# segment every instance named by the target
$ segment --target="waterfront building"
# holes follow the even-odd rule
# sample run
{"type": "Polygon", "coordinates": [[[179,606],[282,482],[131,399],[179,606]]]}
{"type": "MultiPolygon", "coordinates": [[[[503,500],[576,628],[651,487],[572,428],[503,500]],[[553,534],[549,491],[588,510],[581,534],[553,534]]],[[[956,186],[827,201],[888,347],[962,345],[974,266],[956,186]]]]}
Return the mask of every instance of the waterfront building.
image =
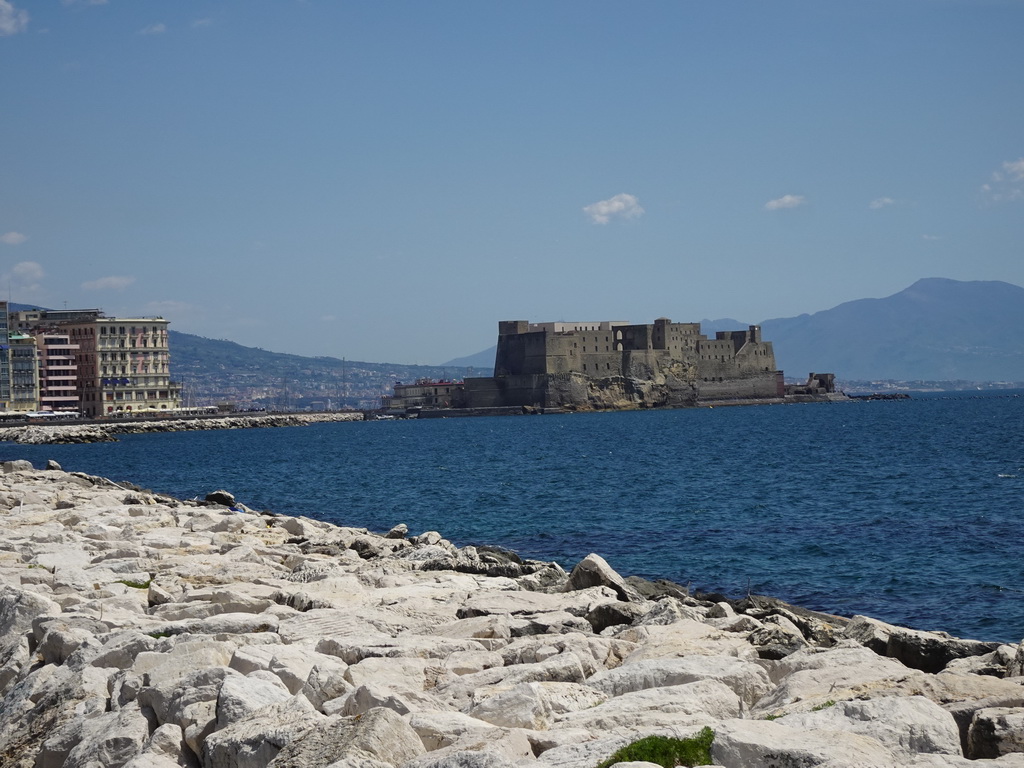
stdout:
{"type": "Polygon", "coordinates": [[[441,408],[460,407],[463,402],[463,382],[422,378],[411,384],[395,383],[393,396],[383,395],[382,403],[384,410],[405,411],[422,408],[441,408]]]}
{"type": "Polygon", "coordinates": [[[172,411],[180,408],[180,386],[170,381],[167,321],[161,318],[112,318],[99,316],[88,319],[69,319],[59,325],[68,332],[72,343],[77,345],[78,384],[82,412],[91,417],[137,414],[141,412],[172,411]]]}
{"type": "Polygon", "coordinates": [[[39,410],[72,413],[81,411],[77,383],[77,369],[76,356],[80,347],[72,342],[68,332],[60,330],[42,331],[34,337],[38,354],[39,410]]]}
{"type": "Polygon", "coordinates": [[[10,383],[9,328],[8,301],[0,301],[0,410],[8,410],[11,397],[10,383]]]}
{"type": "Polygon", "coordinates": [[[7,410],[22,413],[39,411],[39,371],[37,349],[35,339],[30,335],[18,332],[9,333],[10,383],[10,398],[7,410]]]}
{"type": "Polygon", "coordinates": [[[40,355],[45,361],[40,375],[45,382],[41,395],[50,410],[78,410],[87,417],[120,416],[177,411],[180,407],[180,386],[170,380],[167,320],[160,317],[119,318],[106,316],[99,309],[33,310],[14,313],[12,327],[37,337],[44,352],[40,355]]]}

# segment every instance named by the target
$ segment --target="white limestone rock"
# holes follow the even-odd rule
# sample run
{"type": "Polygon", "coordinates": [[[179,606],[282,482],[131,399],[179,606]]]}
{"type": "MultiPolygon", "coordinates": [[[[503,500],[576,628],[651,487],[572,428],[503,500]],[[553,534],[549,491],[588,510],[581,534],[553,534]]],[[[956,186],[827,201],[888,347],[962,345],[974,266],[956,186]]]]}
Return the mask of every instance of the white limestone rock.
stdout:
{"type": "Polygon", "coordinates": [[[646,660],[697,655],[710,656],[730,656],[752,660],[757,658],[757,654],[743,636],[719,629],[705,622],[685,618],[668,625],[647,625],[629,628],[615,635],[616,640],[636,643],[636,649],[623,660],[623,664],[630,664],[646,660]]]}
{"type": "Polygon", "coordinates": [[[349,665],[353,665],[372,658],[397,658],[444,659],[457,652],[486,650],[480,643],[470,639],[454,639],[413,635],[404,635],[394,638],[349,638],[327,637],[321,639],[316,645],[316,652],[337,657],[349,665]]]}
{"type": "Polygon", "coordinates": [[[512,616],[523,615],[536,615],[542,613],[566,612],[579,617],[584,617],[597,606],[616,597],[615,591],[605,586],[593,586],[588,588],[562,594],[551,594],[534,592],[485,590],[472,594],[457,611],[458,618],[492,615],[512,616]]]}
{"type": "MultiPolygon", "coordinates": [[[[62,768],[93,768],[97,766],[120,766],[141,753],[143,747],[149,740],[149,723],[137,706],[124,708],[81,721],[80,740],[70,751],[62,764],[62,768]]],[[[47,760],[43,756],[41,764],[46,766],[47,760]]]]}
{"type": "Polygon", "coordinates": [[[217,696],[216,711],[216,727],[220,729],[245,718],[258,710],[277,702],[290,699],[292,695],[278,678],[273,677],[273,682],[255,677],[258,672],[250,676],[234,675],[226,675],[217,696]]]}
{"type": "Polygon", "coordinates": [[[473,717],[497,726],[543,730],[551,725],[558,709],[565,711],[567,707],[572,709],[595,705],[604,699],[597,692],[578,684],[566,683],[544,683],[532,682],[506,687],[500,686],[478,690],[473,698],[473,702],[468,714],[473,717]],[[571,689],[558,690],[557,686],[572,686],[571,689]]]}
{"type": "Polygon", "coordinates": [[[268,768],[306,768],[319,765],[327,765],[344,760],[352,761],[368,759],[394,766],[403,766],[426,751],[413,728],[399,715],[387,708],[376,708],[357,718],[330,717],[319,726],[306,733],[301,739],[296,739],[286,744],[269,764],[268,768]]]}
{"type": "Polygon", "coordinates": [[[495,728],[495,726],[460,712],[435,710],[431,711],[412,712],[407,717],[407,721],[417,734],[427,751],[431,752],[453,745],[469,735],[475,738],[483,731],[495,728]]]}
{"type": "Polygon", "coordinates": [[[543,751],[537,758],[537,768],[592,768],[612,756],[616,751],[638,739],[640,736],[626,735],[614,736],[603,735],[580,741],[571,741],[543,751]]]}
{"type": "Polygon", "coordinates": [[[521,729],[492,726],[488,728],[476,729],[468,729],[449,746],[445,746],[424,754],[407,762],[402,768],[440,768],[452,765],[490,765],[495,757],[500,760],[499,764],[510,762],[515,765],[526,763],[533,763],[534,756],[527,732],[521,729]],[[475,762],[485,755],[493,756],[482,762],[475,762]],[[468,757],[473,754],[480,757],[468,757]],[[466,763],[466,759],[474,762],[466,763]]]}
{"type": "Polygon", "coordinates": [[[995,759],[1013,753],[1024,753],[1024,708],[993,707],[981,709],[974,713],[968,735],[967,757],[995,759]]]}
{"type": "Polygon", "coordinates": [[[221,689],[227,676],[242,676],[227,667],[210,667],[193,671],[155,686],[147,686],[140,690],[137,699],[140,706],[152,708],[159,724],[171,723],[179,726],[183,731],[186,742],[195,754],[202,755],[205,739],[217,728],[217,705],[221,689]]]}
{"type": "Polygon", "coordinates": [[[581,728],[600,733],[607,733],[626,728],[639,729],[700,722],[708,725],[710,721],[741,717],[741,700],[731,688],[716,680],[702,680],[696,682],[645,689],[610,698],[594,706],[556,715],[556,728],[581,728]]]}
{"type": "Polygon", "coordinates": [[[792,766],[796,767],[827,766],[831,768],[894,768],[902,762],[889,750],[873,738],[840,731],[809,731],[788,727],[776,721],[734,720],[721,721],[716,728],[711,754],[716,763],[733,768],[752,766],[792,766]]]}
{"type": "Polygon", "coordinates": [[[327,717],[317,712],[305,698],[299,696],[272,704],[229,726],[210,734],[205,742],[204,768],[267,768],[285,746],[296,740],[300,740],[329,721],[327,717]]]}
{"type": "Polygon", "coordinates": [[[752,706],[768,693],[771,686],[767,673],[757,664],[730,657],[710,656],[689,656],[691,657],[643,660],[598,673],[587,680],[587,684],[612,696],[620,696],[626,693],[652,688],[680,685],[703,680],[718,680],[732,690],[747,707],[752,706]]]}
{"type": "Polygon", "coordinates": [[[573,568],[563,589],[567,592],[587,589],[594,587],[603,587],[610,588],[618,599],[627,602],[641,602],[641,598],[607,562],[597,554],[590,553],[573,568]]]}
{"type": "Polygon", "coordinates": [[[572,654],[561,654],[534,664],[517,665],[494,668],[444,681],[436,686],[432,694],[445,704],[461,711],[469,708],[472,704],[474,692],[482,687],[500,684],[509,687],[523,683],[538,682],[565,682],[580,683],[584,682],[585,674],[579,658],[572,654]]]}
{"type": "Polygon", "coordinates": [[[930,700],[920,696],[900,697],[888,696],[868,700],[840,701],[812,712],[788,715],[776,721],[791,728],[807,730],[832,730],[849,732],[871,737],[890,749],[900,761],[910,761],[917,753],[932,753],[962,756],[959,730],[952,715],[930,700]]]}

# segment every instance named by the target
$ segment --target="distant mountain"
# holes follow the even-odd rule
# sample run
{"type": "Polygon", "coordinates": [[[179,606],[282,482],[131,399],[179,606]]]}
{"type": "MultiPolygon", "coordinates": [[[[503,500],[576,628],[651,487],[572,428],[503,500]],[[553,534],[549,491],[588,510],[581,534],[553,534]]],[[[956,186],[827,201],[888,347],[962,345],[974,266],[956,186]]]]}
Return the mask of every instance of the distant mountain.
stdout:
{"type": "Polygon", "coordinates": [[[1024,382],[1024,288],[997,280],[965,282],[939,278],[922,279],[901,292],[885,298],[855,300],[812,315],[766,320],[761,324],[764,338],[773,342],[777,363],[789,377],[801,378],[808,372],[834,372],[842,380],[947,380],[1024,382]]]}
{"type": "MultiPolygon", "coordinates": [[[[927,278],[888,298],[856,300],[810,315],[762,321],[763,339],[773,342],[777,365],[791,378],[801,379],[811,372],[834,372],[841,381],[899,380],[1024,382],[1024,288],[1000,281],[965,282],[939,278],[927,278]]],[[[480,376],[493,365],[496,348],[492,347],[480,353],[450,361],[447,365],[472,365],[480,376]]],[[[711,337],[718,331],[745,329],[750,323],[727,318],[701,321],[702,332],[711,337]]]]}
{"type": "Polygon", "coordinates": [[[472,367],[476,371],[475,376],[482,376],[486,377],[492,375],[496,356],[497,347],[494,345],[480,352],[467,356],[453,359],[445,363],[446,366],[472,367]]]}
{"type": "Polygon", "coordinates": [[[395,382],[412,382],[418,379],[464,378],[468,369],[451,366],[428,366],[365,362],[325,357],[306,357],[248,347],[226,340],[212,339],[171,330],[169,334],[172,379],[183,383],[183,400],[197,404],[225,402],[284,410],[302,409],[347,408],[373,409],[380,406],[381,395],[392,394],[395,382]]]}

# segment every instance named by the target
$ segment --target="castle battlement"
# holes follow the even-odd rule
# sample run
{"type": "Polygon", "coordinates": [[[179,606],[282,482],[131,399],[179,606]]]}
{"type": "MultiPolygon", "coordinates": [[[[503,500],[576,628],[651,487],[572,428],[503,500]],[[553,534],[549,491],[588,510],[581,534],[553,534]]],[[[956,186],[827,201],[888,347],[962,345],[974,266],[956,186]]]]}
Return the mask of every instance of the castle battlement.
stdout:
{"type": "Polygon", "coordinates": [[[782,373],[777,371],[772,344],[762,339],[760,326],[717,333],[712,340],[701,332],[700,323],[677,323],[664,316],[651,324],[633,324],[623,321],[529,323],[525,320],[499,321],[494,378],[467,380],[466,395],[471,407],[527,406],[572,408],[693,405],[702,400],[758,399],[782,397],[782,373]],[[605,403],[607,392],[612,392],[616,404],[605,403]]]}

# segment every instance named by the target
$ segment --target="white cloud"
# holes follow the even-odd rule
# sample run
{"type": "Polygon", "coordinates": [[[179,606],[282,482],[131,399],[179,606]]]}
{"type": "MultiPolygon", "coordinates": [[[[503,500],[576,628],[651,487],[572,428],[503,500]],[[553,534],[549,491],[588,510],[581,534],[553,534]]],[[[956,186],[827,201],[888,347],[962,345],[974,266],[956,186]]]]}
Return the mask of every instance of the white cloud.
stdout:
{"type": "MultiPolygon", "coordinates": [[[[108,0],[81,0],[85,5],[103,5],[107,4],[108,0]]],[[[65,6],[70,6],[75,4],[79,2],[80,0],[62,0],[62,4],[65,6]]]]}
{"type": "Polygon", "coordinates": [[[894,199],[887,197],[879,197],[869,203],[869,209],[876,210],[895,205],[896,201],[894,199]]]}
{"type": "Polygon", "coordinates": [[[922,239],[929,241],[936,241],[941,240],[941,237],[939,236],[927,234],[923,234],[922,239]]]}
{"type": "Polygon", "coordinates": [[[81,288],[86,291],[109,290],[124,290],[135,282],[136,278],[128,276],[109,276],[82,283],[81,288]]]}
{"type": "Polygon", "coordinates": [[[10,245],[19,245],[27,240],[29,237],[19,232],[11,231],[0,236],[0,242],[10,245]]]}
{"type": "Polygon", "coordinates": [[[606,200],[600,201],[587,205],[582,209],[591,219],[594,223],[607,224],[612,217],[627,219],[639,217],[644,214],[644,209],[639,205],[638,198],[629,194],[621,193],[606,200]]]}
{"type": "Polygon", "coordinates": [[[157,23],[148,26],[139,31],[141,35],[157,35],[165,33],[167,29],[166,25],[162,23],[157,23]]]}
{"type": "Polygon", "coordinates": [[[26,261],[17,263],[12,269],[13,276],[21,280],[33,282],[41,280],[45,276],[45,272],[40,264],[30,261],[26,261]]]}
{"type": "Polygon", "coordinates": [[[1013,161],[1007,161],[1002,164],[1002,168],[1012,181],[1020,181],[1024,180],[1024,158],[1013,161]]]}
{"type": "Polygon", "coordinates": [[[1015,201],[1024,199],[1024,157],[1015,160],[1003,162],[999,170],[993,172],[989,183],[982,185],[981,190],[983,194],[993,202],[1015,201]]]}
{"type": "Polygon", "coordinates": [[[6,0],[0,0],[0,36],[11,36],[27,30],[29,19],[28,11],[16,9],[14,5],[6,0]]]}
{"type": "Polygon", "coordinates": [[[14,265],[10,271],[0,276],[0,282],[9,290],[11,294],[18,297],[14,300],[28,300],[31,295],[38,294],[40,290],[40,283],[45,276],[45,271],[39,263],[31,261],[24,261],[14,265]]]}
{"type": "Polygon", "coordinates": [[[194,28],[199,28],[208,27],[213,24],[213,19],[208,17],[204,18],[200,18],[195,20],[190,24],[194,28]]]}
{"type": "Polygon", "coordinates": [[[787,194],[782,197],[768,201],[763,208],[771,211],[783,209],[789,209],[801,206],[806,203],[806,197],[799,195],[791,195],[787,194]]]}

